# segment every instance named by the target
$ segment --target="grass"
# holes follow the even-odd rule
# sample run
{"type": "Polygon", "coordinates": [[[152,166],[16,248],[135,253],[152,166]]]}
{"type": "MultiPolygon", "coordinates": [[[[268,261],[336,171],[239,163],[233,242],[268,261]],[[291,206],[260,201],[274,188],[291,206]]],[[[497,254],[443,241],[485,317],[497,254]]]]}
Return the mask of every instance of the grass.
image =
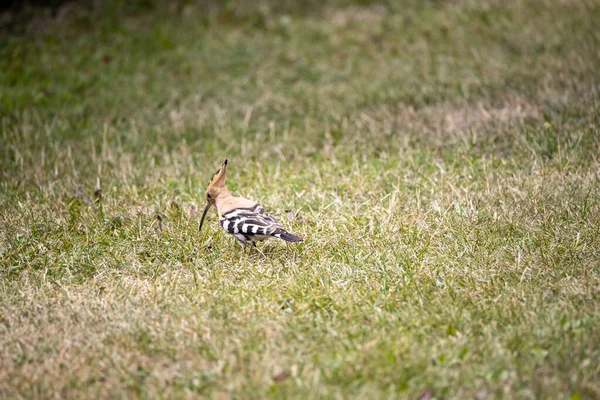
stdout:
{"type": "Polygon", "coordinates": [[[50,14],[33,9],[0,38],[0,398],[160,397],[325,398],[600,398],[600,194],[599,1],[585,0],[463,1],[304,4],[262,2],[260,7],[141,2],[137,11],[116,0],[93,7],[67,5],[50,14]],[[214,211],[197,232],[205,185],[224,159],[229,157],[228,186],[235,193],[257,200],[290,230],[306,238],[302,244],[268,241],[259,252],[242,252],[235,240],[219,229],[214,211]]]}

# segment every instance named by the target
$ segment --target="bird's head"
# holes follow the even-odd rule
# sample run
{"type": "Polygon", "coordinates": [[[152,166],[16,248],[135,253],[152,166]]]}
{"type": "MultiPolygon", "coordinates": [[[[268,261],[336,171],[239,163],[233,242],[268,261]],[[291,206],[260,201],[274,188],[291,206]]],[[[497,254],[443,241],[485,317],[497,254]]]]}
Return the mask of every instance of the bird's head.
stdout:
{"type": "Polygon", "coordinates": [[[208,185],[206,192],[205,191],[206,196],[207,204],[203,212],[200,224],[199,229],[201,229],[206,215],[211,206],[215,204],[216,200],[221,196],[229,193],[225,186],[227,160],[226,159],[220,168],[213,176],[211,180],[208,185]]]}

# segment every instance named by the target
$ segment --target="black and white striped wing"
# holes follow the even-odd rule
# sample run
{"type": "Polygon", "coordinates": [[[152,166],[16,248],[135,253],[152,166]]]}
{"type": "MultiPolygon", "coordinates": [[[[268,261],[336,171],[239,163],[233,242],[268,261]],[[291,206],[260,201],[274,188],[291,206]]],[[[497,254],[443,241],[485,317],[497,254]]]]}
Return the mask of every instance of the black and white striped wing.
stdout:
{"type": "Polygon", "coordinates": [[[220,223],[224,230],[231,234],[258,235],[272,235],[284,229],[280,224],[258,204],[250,208],[238,208],[223,214],[223,218],[220,223]]]}

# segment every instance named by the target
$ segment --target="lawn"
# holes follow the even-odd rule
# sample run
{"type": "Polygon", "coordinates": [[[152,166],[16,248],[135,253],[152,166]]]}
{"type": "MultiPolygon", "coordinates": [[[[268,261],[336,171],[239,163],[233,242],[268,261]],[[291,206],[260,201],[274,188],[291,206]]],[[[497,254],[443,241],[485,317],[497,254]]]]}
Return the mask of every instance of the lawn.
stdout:
{"type": "Polygon", "coordinates": [[[587,399],[600,397],[600,0],[450,1],[288,1],[176,2],[111,0],[88,6],[67,3],[49,10],[29,7],[3,14],[0,38],[0,398],[413,398],[542,398],[587,399]],[[214,208],[198,232],[207,182],[227,157],[229,190],[257,201],[289,230],[305,238],[302,244],[273,240],[246,251],[220,228],[214,208]]]}

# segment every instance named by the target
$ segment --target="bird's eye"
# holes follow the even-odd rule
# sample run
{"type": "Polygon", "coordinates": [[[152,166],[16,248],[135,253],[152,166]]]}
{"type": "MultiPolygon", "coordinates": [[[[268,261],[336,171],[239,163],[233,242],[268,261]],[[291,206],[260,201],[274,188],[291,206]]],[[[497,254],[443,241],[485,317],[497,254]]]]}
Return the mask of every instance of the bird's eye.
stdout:
{"type": "Polygon", "coordinates": [[[211,194],[207,194],[207,199],[211,199],[211,194]]]}

